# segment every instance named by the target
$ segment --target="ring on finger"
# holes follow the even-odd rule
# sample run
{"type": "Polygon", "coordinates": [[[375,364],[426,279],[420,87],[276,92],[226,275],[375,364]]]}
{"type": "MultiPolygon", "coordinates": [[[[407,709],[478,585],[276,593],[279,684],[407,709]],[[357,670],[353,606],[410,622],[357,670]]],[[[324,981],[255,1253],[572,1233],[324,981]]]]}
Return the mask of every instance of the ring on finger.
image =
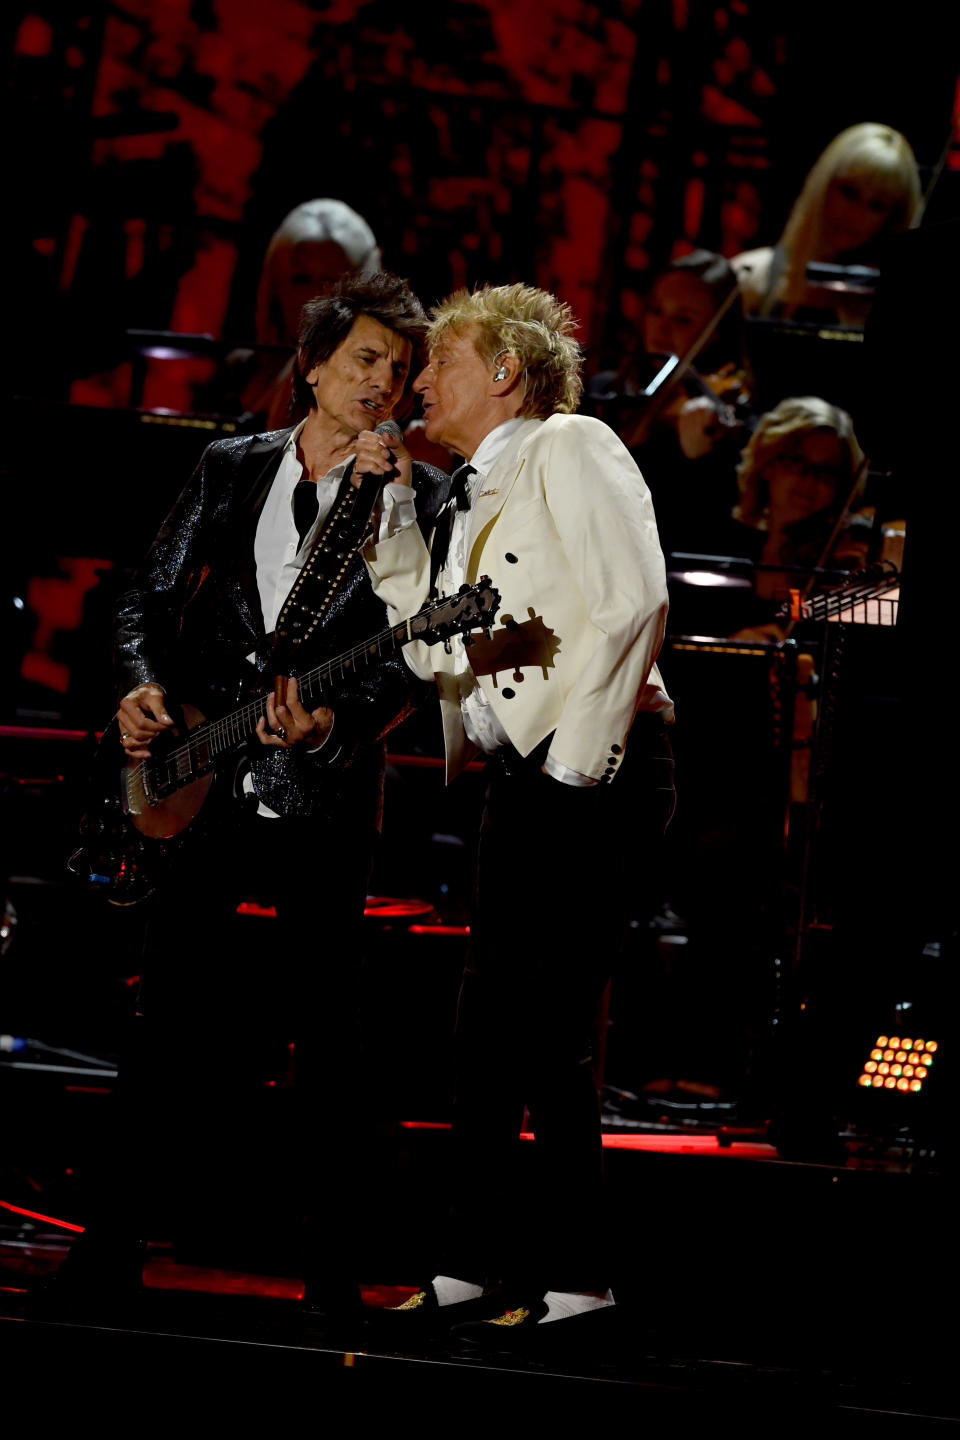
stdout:
{"type": "Polygon", "coordinates": [[[286,728],[281,725],[276,727],[276,734],[281,740],[285,740],[287,736],[286,728]]]}

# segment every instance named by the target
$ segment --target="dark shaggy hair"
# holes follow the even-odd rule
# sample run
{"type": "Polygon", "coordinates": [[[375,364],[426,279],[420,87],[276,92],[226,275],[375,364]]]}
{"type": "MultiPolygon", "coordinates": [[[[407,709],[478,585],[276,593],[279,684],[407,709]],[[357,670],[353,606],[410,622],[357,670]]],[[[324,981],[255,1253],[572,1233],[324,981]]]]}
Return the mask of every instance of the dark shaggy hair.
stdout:
{"type": "MultiPolygon", "coordinates": [[[[382,271],[367,278],[346,275],[326,293],[307,302],[301,312],[297,354],[294,373],[294,407],[301,417],[315,406],[314,394],[304,377],[313,367],[326,363],[349,333],[359,317],[368,316],[411,341],[416,355],[426,332],[427,318],[419,301],[406,280],[382,271]]],[[[416,365],[411,364],[408,385],[416,372],[416,365]]]]}

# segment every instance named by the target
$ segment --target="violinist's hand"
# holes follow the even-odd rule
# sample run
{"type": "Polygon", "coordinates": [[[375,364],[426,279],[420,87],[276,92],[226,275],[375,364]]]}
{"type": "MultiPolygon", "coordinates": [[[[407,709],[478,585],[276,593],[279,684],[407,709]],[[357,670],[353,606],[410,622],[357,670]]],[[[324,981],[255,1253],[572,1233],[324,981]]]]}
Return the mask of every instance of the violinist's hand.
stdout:
{"type": "Polygon", "coordinates": [[[121,741],[127,758],[133,761],[150,757],[150,744],[157,734],[175,729],[175,722],[167,712],[164,689],[155,683],[146,683],[136,687],[122,699],[117,712],[121,741]]]}
{"type": "Polygon", "coordinates": [[[256,727],[258,738],[263,745],[274,748],[291,748],[306,741],[311,749],[319,748],[329,733],[333,724],[333,711],[324,705],[309,713],[300,703],[297,679],[292,677],[287,679],[285,702],[275,707],[273,695],[269,693],[266,703],[266,718],[261,717],[256,727]]]}
{"type": "Polygon", "coordinates": [[[351,478],[353,485],[358,488],[363,476],[370,474],[380,475],[387,482],[411,486],[412,459],[402,440],[396,440],[391,437],[380,435],[371,430],[359,433],[356,443],[356,460],[351,478]]]}
{"type": "Polygon", "coordinates": [[[684,455],[688,459],[700,458],[710,452],[718,441],[731,427],[715,404],[704,395],[686,401],[680,411],[677,421],[678,439],[684,455]]]}

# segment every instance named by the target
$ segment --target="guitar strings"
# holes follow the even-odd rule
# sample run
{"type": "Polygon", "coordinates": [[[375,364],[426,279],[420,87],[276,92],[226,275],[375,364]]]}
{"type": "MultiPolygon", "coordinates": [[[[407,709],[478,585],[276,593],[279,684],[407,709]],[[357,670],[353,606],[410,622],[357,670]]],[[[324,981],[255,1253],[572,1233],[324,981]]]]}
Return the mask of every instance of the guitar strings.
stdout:
{"type": "MultiPolygon", "coordinates": [[[[209,740],[213,752],[218,753],[240,738],[244,727],[255,730],[257,721],[266,714],[266,696],[262,695],[228,716],[203,723],[190,733],[182,745],[168,754],[160,763],[170,766],[195,755],[201,743],[209,740]]],[[[389,626],[364,642],[306,673],[299,679],[303,693],[309,695],[317,678],[324,674],[329,682],[337,668],[344,679],[344,667],[363,657],[368,663],[375,654],[381,659],[383,642],[389,638],[395,649],[408,642],[407,621],[397,626],[389,626]]],[[[450,603],[450,597],[442,597],[419,613],[416,618],[431,617],[441,608],[450,603]]],[[[159,763],[153,756],[139,762],[132,773],[143,784],[147,766],[159,763]]],[[[457,596],[457,600],[465,600],[467,596],[457,596]]]]}

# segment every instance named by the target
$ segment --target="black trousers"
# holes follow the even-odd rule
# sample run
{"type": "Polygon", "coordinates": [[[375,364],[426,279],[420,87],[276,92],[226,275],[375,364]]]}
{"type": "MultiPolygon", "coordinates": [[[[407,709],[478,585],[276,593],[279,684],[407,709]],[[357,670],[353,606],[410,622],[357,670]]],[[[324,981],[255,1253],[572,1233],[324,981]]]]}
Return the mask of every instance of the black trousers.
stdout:
{"type": "Polygon", "coordinates": [[[286,1189],[303,1231],[299,1247],[303,1269],[333,1282],[356,1280],[354,1181],[359,1071],[357,1013],[362,952],[362,919],[375,830],[372,816],[324,828],[315,820],[261,818],[249,813],[186,852],[174,882],[156,901],[147,929],[139,1001],[118,1079],[119,1144],[101,1211],[115,1229],[162,1232],[172,1206],[204,1230],[227,1222],[230,1197],[286,1189]],[[263,1148],[265,1086],[283,1089],[284,1125],[292,1153],[263,1148]],[[237,919],[236,905],[249,894],[276,906],[277,920],[237,919]]]}
{"type": "Polygon", "coordinates": [[[628,902],[648,883],[675,800],[672,753],[663,725],[656,716],[640,715],[614,783],[581,788],[561,784],[540,771],[549,740],[524,760],[509,749],[489,761],[469,955],[461,989],[456,1030],[455,1169],[451,1223],[437,1271],[480,1283],[541,1290],[605,1290],[610,1280],[610,1264],[604,1241],[602,1149],[591,1049],[598,1009],[619,947],[628,902]],[[525,1106],[535,1133],[533,1183],[521,1185],[517,1149],[525,1106]]]}

